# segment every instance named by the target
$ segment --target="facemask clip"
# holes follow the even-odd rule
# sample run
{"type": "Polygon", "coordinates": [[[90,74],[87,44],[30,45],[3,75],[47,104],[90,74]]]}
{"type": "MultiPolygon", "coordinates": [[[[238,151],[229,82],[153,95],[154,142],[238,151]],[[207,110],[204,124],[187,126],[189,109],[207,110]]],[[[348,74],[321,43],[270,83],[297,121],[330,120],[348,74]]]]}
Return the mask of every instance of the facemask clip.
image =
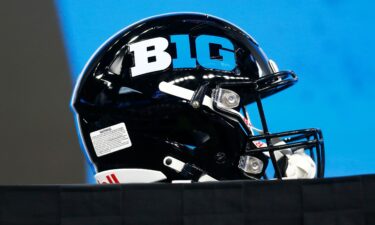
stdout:
{"type": "Polygon", "coordinates": [[[240,157],[238,168],[239,168],[245,172],[251,174],[260,174],[263,170],[264,165],[262,161],[259,159],[255,157],[247,155],[240,157]]]}
{"type": "Polygon", "coordinates": [[[195,109],[200,108],[201,104],[202,106],[203,101],[208,89],[210,83],[206,82],[200,86],[194,93],[190,101],[190,105],[195,109]]]}
{"type": "Polygon", "coordinates": [[[213,102],[214,100],[217,104],[217,108],[218,107],[226,109],[232,109],[238,107],[240,103],[240,96],[235,92],[228,89],[218,88],[214,90],[212,94],[213,102]]]}

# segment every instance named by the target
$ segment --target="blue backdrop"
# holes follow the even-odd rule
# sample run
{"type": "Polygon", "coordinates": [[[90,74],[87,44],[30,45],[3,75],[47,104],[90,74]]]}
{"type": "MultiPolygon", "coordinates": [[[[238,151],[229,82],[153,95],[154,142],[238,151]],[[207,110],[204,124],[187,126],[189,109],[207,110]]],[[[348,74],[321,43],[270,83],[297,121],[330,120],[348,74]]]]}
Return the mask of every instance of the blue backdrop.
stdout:
{"type": "Polygon", "coordinates": [[[310,127],[318,127],[323,130],[325,139],[327,156],[326,176],[338,176],[371,173],[375,172],[373,139],[375,123],[375,85],[375,66],[373,52],[375,52],[375,17],[373,13],[375,1],[353,1],[349,0],[335,1],[320,0],[310,1],[291,0],[287,1],[220,0],[210,1],[195,0],[191,1],[175,0],[171,1],[129,0],[125,1],[113,0],[56,0],[56,6],[60,19],[73,81],[73,84],[91,54],[108,38],[123,27],[143,18],[163,13],[184,11],[209,13],[221,17],[240,26],[255,38],[269,57],[277,62],[280,69],[292,69],[299,75],[300,81],[295,87],[265,100],[265,108],[271,132],[310,127]]]}

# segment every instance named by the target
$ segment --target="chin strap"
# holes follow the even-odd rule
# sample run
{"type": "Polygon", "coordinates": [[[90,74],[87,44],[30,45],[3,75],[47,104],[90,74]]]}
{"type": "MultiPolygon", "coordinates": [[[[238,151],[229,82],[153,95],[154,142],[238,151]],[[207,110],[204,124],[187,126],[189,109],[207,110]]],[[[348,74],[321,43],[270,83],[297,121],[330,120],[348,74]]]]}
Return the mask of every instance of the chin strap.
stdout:
{"type": "Polygon", "coordinates": [[[174,170],[181,175],[186,178],[196,182],[202,182],[217,181],[217,180],[210,176],[202,170],[199,168],[191,164],[187,163],[185,163],[177,159],[170,156],[164,157],[163,164],[166,166],[174,170]]]}

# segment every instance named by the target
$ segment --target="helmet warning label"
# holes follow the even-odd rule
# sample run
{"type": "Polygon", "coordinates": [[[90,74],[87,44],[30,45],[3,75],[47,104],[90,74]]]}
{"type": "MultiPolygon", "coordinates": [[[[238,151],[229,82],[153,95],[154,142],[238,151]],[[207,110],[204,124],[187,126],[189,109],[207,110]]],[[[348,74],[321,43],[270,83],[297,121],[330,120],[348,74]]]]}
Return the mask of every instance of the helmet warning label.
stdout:
{"type": "Polygon", "coordinates": [[[115,125],[98,130],[90,133],[91,140],[95,151],[97,156],[99,157],[118,151],[133,146],[130,139],[126,128],[125,123],[120,123],[115,125]]]}

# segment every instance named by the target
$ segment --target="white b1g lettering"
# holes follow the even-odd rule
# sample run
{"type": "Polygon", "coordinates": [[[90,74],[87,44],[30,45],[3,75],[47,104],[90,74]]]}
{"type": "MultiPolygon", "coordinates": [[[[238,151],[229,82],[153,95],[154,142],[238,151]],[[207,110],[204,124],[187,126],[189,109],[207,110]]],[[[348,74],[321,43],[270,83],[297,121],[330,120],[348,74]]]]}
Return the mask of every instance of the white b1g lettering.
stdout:
{"type": "Polygon", "coordinates": [[[195,68],[198,64],[204,68],[230,71],[235,68],[235,58],[233,45],[228,39],[221,37],[209,35],[200,35],[195,40],[196,59],[191,56],[191,44],[189,40],[189,35],[171,35],[170,39],[172,43],[175,43],[177,57],[172,60],[171,55],[166,51],[169,45],[167,38],[159,37],[141,41],[136,43],[129,44],[129,51],[134,53],[134,65],[131,69],[131,76],[133,77],[149,73],[163,70],[167,68],[172,64],[172,68],[195,68]],[[219,46],[218,57],[211,58],[212,45],[219,46]]]}

